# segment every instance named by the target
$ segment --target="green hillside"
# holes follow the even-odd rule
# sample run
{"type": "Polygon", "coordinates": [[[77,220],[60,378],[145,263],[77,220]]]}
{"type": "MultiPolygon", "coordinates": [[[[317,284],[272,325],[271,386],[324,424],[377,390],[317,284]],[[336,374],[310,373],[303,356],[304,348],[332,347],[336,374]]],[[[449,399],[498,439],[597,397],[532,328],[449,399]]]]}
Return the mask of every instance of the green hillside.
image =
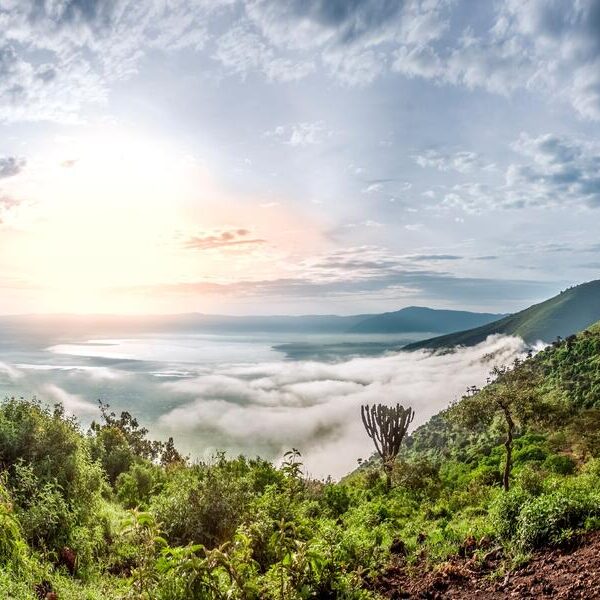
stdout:
{"type": "Polygon", "coordinates": [[[504,315],[485,313],[476,313],[464,311],[432,309],[431,308],[411,306],[400,310],[371,316],[362,320],[349,329],[349,333],[403,333],[416,332],[447,333],[480,326],[497,320],[504,315]]]}
{"type": "Polygon", "coordinates": [[[452,347],[460,345],[470,346],[484,341],[489,335],[496,334],[514,335],[522,337],[527,343],[534,343],[538,341],[551,342],[559,336],[565,337],[582,330],[600,319],[600,280],[596,280],[567,289],[556,296],[519,312],[482,326],[409,344],[404,349],[411,350],[426,348],[434,349],[452,347]]]}
{"type": "MultiPolygon", "coordinates": [[[[316,481],[304,476],[300,453],[291,450],[280,467],[259,459],[228,458],[218,453],[212,461],[192,464],[179,455],[172,444],[153,442],[128,412],[117,417],[102,406],[101,419],[86,432],[59,407],[46,408],[36,400],[7,399],[0,404],[0,597],[27,600],[39,598],[67,600],[133,599],[174,600],[299,600],[313,598],[359,600],[406,597],[439,597],[407,595],[401,588],[390,589],[386,573],[402,574],[395,581],[421,577],[431,571],[448,572],[448,559],[470,559],[469,569],[476,569],[494,554],[493,573],[500,577],[535,549],[565,543],[600,526],[600,331],[600,325],[546,349],[502,374],[483,390],[475,390],[419,428],[406,440],[393,468],[391,490],[387,486],[377,461],[369,461],[340,483],[316,481]],[[508,398],[514,424],[509,491],[503,491],[506,421],[502,413],[491,409],[498,398],[508,398]],[[477,424],[466,425],[465,419],[476,417],[477,424]]],[[[403,399],[381,398],[386,404],[403,399]]]]}

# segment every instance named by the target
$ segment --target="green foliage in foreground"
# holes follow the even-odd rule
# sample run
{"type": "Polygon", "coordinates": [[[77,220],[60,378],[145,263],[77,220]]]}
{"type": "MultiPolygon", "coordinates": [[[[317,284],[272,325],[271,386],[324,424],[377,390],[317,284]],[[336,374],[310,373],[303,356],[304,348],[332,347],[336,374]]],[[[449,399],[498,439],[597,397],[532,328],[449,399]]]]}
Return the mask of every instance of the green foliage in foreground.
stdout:
{"type": "Polygon", "coordinates": [[[260,459],[228,458],[221,453],[206,463],[188,464],[172,444],[149,441],[145,430],[126,412],[118,418],[102,405],[102,419],[86,432],[58,406],[50,410],[35,400],[7,399],[0,406],[0,598],[33,599],[54,590],[60,599],[260,599],[291,600],[309,598],[376,599],[371,582],[389,561],[391,551],[405,553],[407,562],[437,564],[465,548],[465,540],[475,540],[483,550],[502,545],[508,562],[546,544],[559,544],[582,531],[600,528],[600,330],[593,330],[549,348],[517,367],[510,400],[515,419],[509,492],[503,491],[506,425],[503,415],[484,403],[504,385],[501,378],[437,416],[410,436],[394,467],[392,488],[388,490],[378,465],[372,460],[337,484],[304,479],[300,453],[291,451],[280,468],[260,459]],[[486,418],[468,419],[471,429],[463,425],[475,408],[486,418]]]}

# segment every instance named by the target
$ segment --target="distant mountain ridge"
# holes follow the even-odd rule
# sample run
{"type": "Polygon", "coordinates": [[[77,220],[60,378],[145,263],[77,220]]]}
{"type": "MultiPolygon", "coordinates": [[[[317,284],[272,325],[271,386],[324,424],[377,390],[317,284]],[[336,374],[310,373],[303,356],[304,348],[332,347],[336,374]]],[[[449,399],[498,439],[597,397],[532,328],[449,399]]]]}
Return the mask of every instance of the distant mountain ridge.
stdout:
{"type": "Polygon", "coordinates": [[[464,329],[476,327],[495,321],[505,316],[501,314],[483,313],[477,313],[465,311],[434,309],[425,307],[411,306],[397,311],[380,314],[365,318],[349,329],[349,333],[409,333],[416,332],[447,333],[464,329]]]}
{"type": "Polygon", "coordinates": [[[61,341],[66,342],[85,338],[116,337],[150,332],[157,333],[263,334],[295,333],[348,335],[346,334],[424,334],[449,333],[495,321],[503,315],[450,310],[443,310],[410,306],[397,311],[378,314],[361,314],[345,316],[334,315],[264,316],[239,316],[192,313],[168,315],[30,315],[0,316],[0,347],[3,340],[13,343],[26,341],[37,346],[41,337],[46,339],[47,343],[61,341]]]}
{"type": "Polygon", "coordinates": [[[570,288],[547,300],[516,313],[479,327],[411,343],[403,348],[407,350],[448,348],[461,345],[470,346],[482,342],[491,334],[517,335],[528,343],[532,344],[538,341],[549,342],[553,341],[559,336],[563,338],[586,328],[600,320],[600,280],[594,280],[570,288]]]}

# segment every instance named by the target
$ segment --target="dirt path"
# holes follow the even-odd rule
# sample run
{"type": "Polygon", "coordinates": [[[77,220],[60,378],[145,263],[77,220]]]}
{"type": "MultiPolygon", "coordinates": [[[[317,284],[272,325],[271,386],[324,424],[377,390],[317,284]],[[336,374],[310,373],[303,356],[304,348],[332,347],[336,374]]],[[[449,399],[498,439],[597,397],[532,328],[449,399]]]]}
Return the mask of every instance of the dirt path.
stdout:
{"type": "Polygon", "coordinates": [[[491,600],[517,598],[550,598],[559,600],[600,599],[600,531],[582,537],[570,549],[548,549],[535,554],[528,564],[510,573],[503,579],[493,579],[489,576],[499,567],[501,556],[499,551],[490,551],[481,567],[471,558],[456,558],[442,566],[438,571],[423,573],[413,571],[409,573],[403,565],[401,559],[379,578],[375,586],[385,597],[395,600],[403,598],[412,599],[451,600],[491,600]]]}

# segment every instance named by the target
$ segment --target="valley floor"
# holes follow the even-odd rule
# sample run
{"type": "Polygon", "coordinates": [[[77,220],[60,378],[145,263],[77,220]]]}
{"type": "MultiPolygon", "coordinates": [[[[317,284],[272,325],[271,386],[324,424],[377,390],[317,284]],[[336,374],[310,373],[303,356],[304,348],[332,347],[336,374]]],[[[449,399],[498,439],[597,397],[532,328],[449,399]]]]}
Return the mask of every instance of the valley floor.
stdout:
{"type": "Polygon", "coordinates": [[[600,598],[600,532],[594,532],[581,537],[567,548],[557,549],[546,549],[535,553],[528,563],[499,578],[493,578],[492,574],[498,570],[500,557],[498,551],[491,550],[482,554],[483,560],[477,561],[472,557],[457,558],[447,563],[437,570],[424,575],[415,569],[409,570],[403,565],[400,558],[380,579],[376,585],[384,596],[392,600],[407,599],[458,600],[497,600],[511,598],[550,598],[558,600],[568,600],[600,598]]]}

